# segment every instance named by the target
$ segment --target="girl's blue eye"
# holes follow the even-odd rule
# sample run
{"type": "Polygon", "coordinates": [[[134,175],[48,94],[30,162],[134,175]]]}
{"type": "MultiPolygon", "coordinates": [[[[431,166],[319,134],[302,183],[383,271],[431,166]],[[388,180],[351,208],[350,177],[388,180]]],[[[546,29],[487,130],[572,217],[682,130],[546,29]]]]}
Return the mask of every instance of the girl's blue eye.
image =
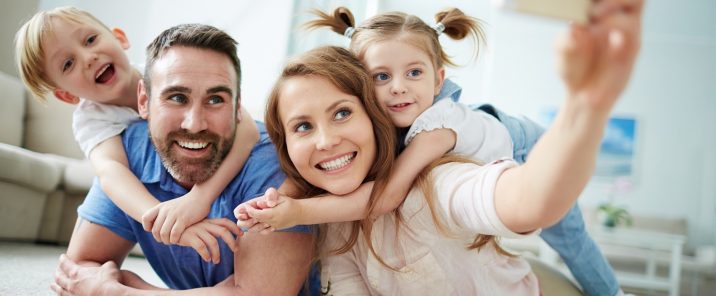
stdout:
{"type": "Polygon", "coordinates": [[[416,77],[421,75],[423,73],[422,70],[418,69],[413,69],[408,72],[408,76],[412,77],[416,77]]]}
{"type": "Polygon", "coordinates": [[[305,122],[303,122],[298,124],[297,124],[295,128],[294,127],[295,132],[301,133],[306,132],[312,128],[312,127],[309,123],[305,122]]]}
{"type": "Polygon", "coordinates": [[[374,80],[379,81],[385,81],[391,78],[390,77],[388,74],[384,73],[379,73],[375,75],[374,76],[374,80]]]}
{"type": "Polygon", "coordinates": [[[347,109],[342,109],[338,111],[335,114],[334,118],[337,120],[341,120],[346,118],[352,114],[351,110],[347,109]]]}

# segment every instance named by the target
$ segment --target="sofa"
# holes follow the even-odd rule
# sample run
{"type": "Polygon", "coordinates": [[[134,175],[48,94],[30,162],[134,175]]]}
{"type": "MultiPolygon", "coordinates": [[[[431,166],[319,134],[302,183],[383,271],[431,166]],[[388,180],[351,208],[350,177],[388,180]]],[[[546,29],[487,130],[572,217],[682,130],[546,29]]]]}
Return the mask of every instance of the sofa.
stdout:
{"type": "Polygon", "coordinates": [[[4,96],[0,101],[0,191],[0,240],[14,240],[66,244],[69,240],[77,216],[76,208],[81,203],[92,183],[93,173],[91,165],[84,157],[73,138],[71,127],[71,118],[74,106],[63,103],[50,96],[44,105],[32,97],[18,78],[0,71],[0,92],[4,96]]]}

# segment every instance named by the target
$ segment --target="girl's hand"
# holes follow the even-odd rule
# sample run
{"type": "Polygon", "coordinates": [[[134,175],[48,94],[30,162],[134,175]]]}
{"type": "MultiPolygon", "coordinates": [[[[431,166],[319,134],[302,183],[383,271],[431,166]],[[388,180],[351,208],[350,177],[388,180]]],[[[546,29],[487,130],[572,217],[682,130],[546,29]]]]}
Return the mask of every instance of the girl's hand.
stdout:
{"type": "Polygon", "coordinates": [[[241,205],[235,210],[239,225],[243,228],[247,228],[249,232],[258,232],[266,234],[278,229],[288,228],[299,224],[301,213],[300,203],[289,197],[281,195],[275,188],[269,188],[264,195],[241,205]]]}
{"type": "Polygon", "coordinates": [[[182,197],[160,203],[145,213],[142,217],[142,225],[146,231],[151,231],[155,239],[159,242],[166,244],[177,244],[179,240],[186,228],[206,218],[209,212],[210,204],[203,204],[200,199],[193,196],[191,191],[182,197]]]}
{"type": "Polygon", "coordinates": [[[574,98],[579,102],[585,102],[586,106],[598,111],[609,112],[620,94],[626,86],[633,68],[640,45],[641,20],[643,5],[643,0],[597,0],[590,10],[590,22],[585,25],[572,24],[570,29],[558,44],[560,73],[567,87],[570,98],[574,98]]]}

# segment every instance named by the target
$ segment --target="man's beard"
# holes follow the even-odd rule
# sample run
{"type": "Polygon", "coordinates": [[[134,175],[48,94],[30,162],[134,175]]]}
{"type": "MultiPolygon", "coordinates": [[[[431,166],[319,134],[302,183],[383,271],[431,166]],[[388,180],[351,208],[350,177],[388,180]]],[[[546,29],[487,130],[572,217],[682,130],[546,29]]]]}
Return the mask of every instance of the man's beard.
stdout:
{"type": "Polygon", "coordinates": [[[217,134],[205,131],[194,134],[182,130],[169,133],[163,140],[150,135],[156,149],[164,166],[172,177],[179,182],[187,184],[196,184],[201,183],[209,179],[216,171],[228,153],[232,146],[235,134],[232,132],[230,137],[222,138],[217,134]],[[173,148],[175,144],[178,146],[177,140],[198,142],[206,142],[209,144],[203,149],[210,149],[209,153],[205,157],[199,158],[177,157],[175,149],[187,149],[179,147],[173,148]]]}

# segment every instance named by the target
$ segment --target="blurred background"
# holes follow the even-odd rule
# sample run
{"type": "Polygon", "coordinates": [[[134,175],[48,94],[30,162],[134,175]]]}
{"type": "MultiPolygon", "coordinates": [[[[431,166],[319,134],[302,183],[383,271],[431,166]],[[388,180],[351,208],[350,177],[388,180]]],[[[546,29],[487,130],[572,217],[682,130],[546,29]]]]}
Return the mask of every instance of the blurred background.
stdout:
{"type": "MultiPolygon", "coordinates": [[[[555,67],[554,40],[568,25],[564,21],[504,11],[488,0],[459,0],[437,1],[420,0],[312,1],[299,0],[251,1],[205,0],[105,1],[89,0],[2,0],[0,23],[0,71],[17,78],[13,45],[14,33],[36,11],[71,5],[89,11],[110,27],[119,27],[125,31],[131,44],[128,54],[134,64],[144,64],[144,47],[162,30],[180,23],[197,22],[210,24],[226,31],[238,40],[243,70],[242,102],[256,119],[262,120],[265,100],[283,64],[288,57],[322,44],[348,45],[346,39],[328,30],[306,31],[299,26],[313,17],[308,12],[312,7],[330,11],[340,5],[350,7],[358,23],[379,12],[397,10],[417,15],[431,25],[438,10],[454,6],[483,21],[488,42],[481,44],[479,58],[472,58],[475,48],[469,40],[455,42],[442,35],[441,41],[447,52],[461,67],[447,69],[447,77],[464,87],[461,99],[463,103],[489,103],[512,114],[523,114],[548,125],[550,115],[563,100],[565,93],[555,67]]],[[[712,150],[716,145],[716,36],[716,0],[652,0],[646,2],[643,24],[643,45],[632,80],[614,111],[614,120],[600,157],[604,166],[591,182],[579,201],[584,209],[594,209],[593,214],[585,213],[588,219],[600,220],[599,206],[612,205],[625,210],[633,217],[635,226],[641,223],[651,231],[683,236],[684,272],[691,272],[687,263],[698,255],[707,262],[713,260],[716,241],[716,154],[712,150]]],[[[703,293],[702,283],[691,279],[681,284],[683,293],[703,293]]],[[[716,270],[713,265],[706,265],[698,274],[712,275],[716,270]]],[[[656,265],[669,267],[667,256],[656,265]]]]}

